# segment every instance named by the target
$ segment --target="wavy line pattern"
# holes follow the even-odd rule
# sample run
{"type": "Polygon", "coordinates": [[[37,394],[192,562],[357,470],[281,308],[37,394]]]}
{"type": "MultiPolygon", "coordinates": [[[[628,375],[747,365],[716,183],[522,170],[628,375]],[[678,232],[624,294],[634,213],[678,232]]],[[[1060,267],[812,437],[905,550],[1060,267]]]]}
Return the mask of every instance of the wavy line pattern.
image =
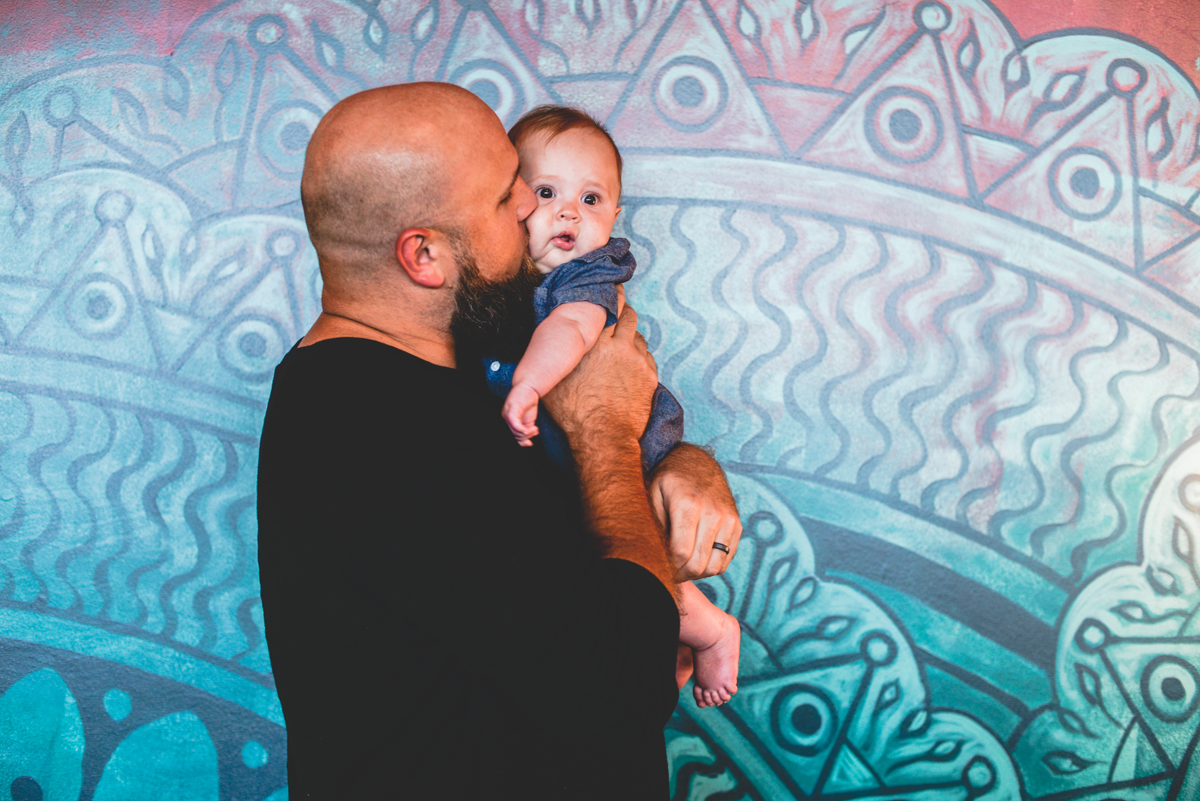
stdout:
{"type": "Polygon", "coordinates": [[[689,438],[715,447],[718,457],[787,467],[909,505],[919,516],[968,526],[1044,562],[1077,583],[1102,564],[1136,555],[1134,520],[1168,447],[1200,423],[1200,372],[1195,355],[1133,321],[1029,276],[981,258],[866,226],[834,225],[818,219],[727,205],[652,202],[629,207],[626,227],[637,241],[654,241],[658,249],[652,280],[635,276],[630,297],[662,326],[658,352],[665,382],[678,390],[688,408],[705,410],[689,420],[689,438]],[[1149,420],[1154,437],[1140,436],[1149,420]]]}
{"type": "Polygon", "coordinates": [[[244,491],[253,485],[258,456],[253,446],[158,415],[121,410],[97,401],[66,400],[10,384],[3,393],[7,408],[27,410],[28,425],[0,448],[0,475],[17,490],[12,502],[0,505],[0,557],[6,567],[0,592],[3,601],[59,610],[71,618],[99,625],[133,626],[157,637],[202,649],[262,673],[270,672],[260,621],[250,614],[259,594],[253,565],[254,497],[244,491]]]}

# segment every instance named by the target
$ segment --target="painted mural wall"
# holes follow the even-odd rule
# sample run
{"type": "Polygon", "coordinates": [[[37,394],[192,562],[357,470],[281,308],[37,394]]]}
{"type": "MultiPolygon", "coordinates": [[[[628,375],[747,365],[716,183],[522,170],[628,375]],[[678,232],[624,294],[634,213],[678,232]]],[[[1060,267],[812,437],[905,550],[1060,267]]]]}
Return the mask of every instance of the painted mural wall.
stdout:
{"type": "Polygon", "coordinates": [[[316,121],[338,99],[368,86],[419,79],[452,80],[484,98],[507,124],[540,102],[579,104],[607,122],[626,157],[625,210],[618,225],[642,265],[630,289],[661,371],[688,411],[688,439],[711,446],[730,474],[747,532],[734,565],[704,590],[743,624],[740,693],[725,707],[697,711],[686,688],[667,732],[675,799],[1154,800],[1200,798],[1200,106],[1194,68],[1128,36],[1078,29],[1022,39],[1000,9],[981,0],[474,0],[199,1],[160,54],[118,33],[138,14],[164,14],[157,2],[98,5],[122,25],[93,27],[86,48],[62,46],[89,4],[65,4],[36,22],[9,10],[0,60],[0,792],[15,799],[284,800],[286,739],[263,636],[255,557],[255,452],[273,367],[317,315],[320,285],[297,197],[304,147],[316,121]]]}

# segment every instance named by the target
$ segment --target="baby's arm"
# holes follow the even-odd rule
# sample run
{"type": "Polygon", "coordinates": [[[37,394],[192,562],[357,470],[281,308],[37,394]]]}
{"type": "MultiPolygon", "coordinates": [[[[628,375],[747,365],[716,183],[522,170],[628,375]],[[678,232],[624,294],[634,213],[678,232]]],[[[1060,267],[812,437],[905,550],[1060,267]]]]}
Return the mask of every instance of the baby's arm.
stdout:
{"type": "Polygon", "coordinates": [[[716,608],[692,581],[679,585],[680,599],[680,641],[692,648],[694,656],[694,684],[693,693],[698,707],[716,706],[728,701],[737,690],[738,659],[740,650],[740,627],[736,619],[716,608]]]}
{"type": "Polygon", "coordinates": [[[607,310],[592,302],[580,301],[558,305],[536,328],[529,345],[514,372],[512,389],[506,399],[502,412],[504,419],[521,446],[529,446],[538,432],[535,424],[539,399],[570,373],[596,342],[607,321],[607,310]]]}

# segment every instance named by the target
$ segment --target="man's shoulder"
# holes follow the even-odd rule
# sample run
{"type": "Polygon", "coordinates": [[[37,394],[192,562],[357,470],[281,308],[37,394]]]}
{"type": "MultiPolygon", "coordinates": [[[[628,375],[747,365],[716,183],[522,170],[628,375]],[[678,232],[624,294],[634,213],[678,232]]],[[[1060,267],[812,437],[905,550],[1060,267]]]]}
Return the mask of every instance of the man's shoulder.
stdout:
{"type": "Polygon", "coordinates": [[[442,371],[453,372],[450,368],[444,368],[426,361],[400,348],[374,340],[354,337],[336,337],[320,340],[308,345],[297,344],[285,356],[280,366],[287,365],[289,369],[310,370],[367,371],[375,368],[406,371],[423,371],[436,374],[442,371]]]}
{"type": "Polygon", "coordinates": [[[275,371],[275,387],[294,385],[304,386],[308,392],[346,397],[356,392],[396,390],[415,381],[433,392],[444,386],[449,391],[456,382],[456,370],[431,363],[400,349],[377,341],[357,338],[336,338],[319,341],[307,346],[297,346],[287,353],[275,371]]]}
{"type": "Polygon", "coordinates": [[[457,370],[435,365],[389,345],[369,340],[346,338],[323,340],[307,346],[293,348],[276,368],[264,428],[304,435],[307,440],[326,434],[335,437],[372,435],[384,439],[407,429],[407,436],[420,438],[420,432],[446,425],[463,415],[469,387],[457,370]]]}

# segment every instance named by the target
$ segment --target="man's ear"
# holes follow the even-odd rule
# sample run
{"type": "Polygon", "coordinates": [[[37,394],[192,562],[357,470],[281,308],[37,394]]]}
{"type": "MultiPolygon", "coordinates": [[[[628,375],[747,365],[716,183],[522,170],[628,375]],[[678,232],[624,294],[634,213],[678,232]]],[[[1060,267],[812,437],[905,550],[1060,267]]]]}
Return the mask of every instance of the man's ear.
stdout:
{"type": "Polygon", "coordinates": [[[398,237],[396,245],[396,256],[401,267],[414,283],[429,288],[438,288],[444,285],[446,276],[444,271],[452,259],[446,239],[430,229],[415,228],[404,230],[398,237]]]}

